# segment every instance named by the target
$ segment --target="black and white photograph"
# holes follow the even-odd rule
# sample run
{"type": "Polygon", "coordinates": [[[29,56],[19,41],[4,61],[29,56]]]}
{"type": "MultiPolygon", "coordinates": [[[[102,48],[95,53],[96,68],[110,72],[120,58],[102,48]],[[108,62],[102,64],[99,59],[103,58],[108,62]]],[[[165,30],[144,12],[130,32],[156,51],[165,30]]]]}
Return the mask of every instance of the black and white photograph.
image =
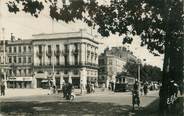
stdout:
{"type": "Polygon", "coordinates": [[[184,0],[0,0],[0,116],[184,116],[184,16],[184,0]]]}

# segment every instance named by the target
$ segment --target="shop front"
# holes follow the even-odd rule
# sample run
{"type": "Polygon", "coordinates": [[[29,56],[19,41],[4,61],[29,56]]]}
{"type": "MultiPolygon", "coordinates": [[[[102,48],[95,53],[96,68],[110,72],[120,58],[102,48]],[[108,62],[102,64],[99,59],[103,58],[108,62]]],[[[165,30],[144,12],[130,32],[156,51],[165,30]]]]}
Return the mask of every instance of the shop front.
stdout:
{"type": "Polygon", "coordinates": [[[32,77],[10,77],[7,81],[7,88],[32,88],[32,77]]]}

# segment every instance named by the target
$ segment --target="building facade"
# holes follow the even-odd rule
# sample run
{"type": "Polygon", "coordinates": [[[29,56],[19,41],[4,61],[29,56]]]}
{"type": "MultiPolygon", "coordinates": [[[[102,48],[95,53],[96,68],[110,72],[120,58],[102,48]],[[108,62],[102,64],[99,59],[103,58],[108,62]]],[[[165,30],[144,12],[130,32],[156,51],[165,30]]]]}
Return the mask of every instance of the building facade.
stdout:
{"type": "MultiPolygon", "coordinates": [[[[94,38],[89,34],[80,30],[79,32],[64,33],[42,34],[33,35],[34,39],[26,40],[17,39],[19,40],[12,39],[7,41],[6,47],[7,65],[6,63],[7,84],[7,88],[48,88],[51,84],[57,86],[57,88],[61,88],[63,83],[68,81],[72,83],[76,88],[85,87],[88,81],[93,83],[97,83],[98,79],[98,42],[94,40],[94,38]]],[[[3,63],[2,66],[6,66],[3,63]]]]}
{"type": "Polygon", "coordinates": [[[32,40],[22,40],[18,39],[20,40],[14,40],[8,41],[6,46],[7,52],[7,58],[8,56],[7,63],[7,68],[8,66],[6,73],[7,71],[7,87],[10,88],[32,88],[32,84],[33,76],[32,78],[33,64],[32,66],[33,59],[32,55],[33,51],[32,46],[32,40]]]}
{"type": "Polygon", "coordinates": [[[34,69],[35,87],[41,87],[45,85],[42,83],[52,80],[55,85],[59,88],[61,87],[64,82],[68,81],[72,83],[76,88],[78,88],[82,85],[84,88],[88,80],[89,81],[96,83],[98,78],[98,45],[99,43],[93,39],[90,35],[82,32],[76,32],[72,33],[66,33],[48,34],[44,34],[34,35],[35,39],[33,41],[33,56],[34,62],[33,60],[34,69]]]}
{"type": "Polygon", "coordinates": [[[7,84],[5,83],[3,82],[5,82],[6,78],[5,80],[6,76],[6,75],[5,72],[6,74],[7,64],[7,56],[6,51],[7,53],[6,47],[5,47],[7,43],[7,41],[0,41],[0,84],[3,84],[1,83],[7,84]]]}
{"type": "Polygon", "coordinates": [[[109,83],[115,83],[116,81],[116,76],[117,74],[123,72],[121,71],[126,72],[126,69],[123,67],[125,66],[127,62],[136,62],[137,58],[133,55],[133,53],[128,50],[124,47],[113,47],[110,49],[111,48],[106,48],[103,53],[99,56],[99,76],[98,80],[99,84],[105,83],[107,88],[109,85],[109,83]]]}

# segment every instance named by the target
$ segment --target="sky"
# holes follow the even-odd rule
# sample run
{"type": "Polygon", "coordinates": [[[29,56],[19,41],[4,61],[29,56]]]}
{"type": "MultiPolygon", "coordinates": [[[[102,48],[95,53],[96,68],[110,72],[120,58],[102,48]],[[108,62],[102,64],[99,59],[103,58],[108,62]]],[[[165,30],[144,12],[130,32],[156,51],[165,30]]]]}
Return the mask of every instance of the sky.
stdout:
{"type": "MultiPolygon", "coordinates": [[[[67,24],[63,22],[59,21],[60,22],[54,21],[49,17],[48,10],[43,10],[37,19],[29,14],[26,14],[22,12],[15,14],[9,13],[7,7],[5,3],[8,0],[0,0],[0,39],[2,39],[2,28],[5,28],[4,35],[6,39],[10,39],[11,32],[16,38],[27,39],[31,39],[33,34],[46,33],[70,32],[80,31],[78,30],[82,29],[86,29],[89,33],[92,30],[84,23],[80,21],[76,21],[75,23],[71,23],[67,24]]],[[[122,45],[122,38],[117,35],[112,35],[108,38],[102,37],[95,31],[97,30],[93,30],[93,35],[97,35],[97,36],[96,40],[102,43],[104,43],[99,46],[99,51],[102,52],[107,47],[120,46],[124,46],[128,48],[129,50],[133,51],[134,55],[141,59],[141,60],[145,59],[147,60],[141,63],[146,64],[150,64],[154,66],[158,66],[158,67],[162,68],[163,64],[163,55],[159,56],[161,57],[156,57],[151,54],[146,48],[147,47],[140,47],[140,42],[138,37],[135,37],[133,43],[130,45],[122,45]]]]}

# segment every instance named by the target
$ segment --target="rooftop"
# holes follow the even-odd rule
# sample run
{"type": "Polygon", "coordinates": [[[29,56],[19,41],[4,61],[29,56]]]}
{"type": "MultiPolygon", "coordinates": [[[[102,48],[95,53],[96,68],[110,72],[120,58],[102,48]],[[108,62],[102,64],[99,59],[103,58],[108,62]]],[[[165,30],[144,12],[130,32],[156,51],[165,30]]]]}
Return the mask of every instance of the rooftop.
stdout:
{"type": "Polygon", "coordinates": [[[33,39],[34,38],[33,40],[38,40],[38,41],[40,40],[44,40],[59,39],[74,38],[82,38],[87,39],[94,42],[99,44],[100,43],[96,41],[94,36],[93,36],[85,31],[81,31],[81,30],[77,32],[58,33],[45,33],[37,34],[33,35],[33,39]]]}

